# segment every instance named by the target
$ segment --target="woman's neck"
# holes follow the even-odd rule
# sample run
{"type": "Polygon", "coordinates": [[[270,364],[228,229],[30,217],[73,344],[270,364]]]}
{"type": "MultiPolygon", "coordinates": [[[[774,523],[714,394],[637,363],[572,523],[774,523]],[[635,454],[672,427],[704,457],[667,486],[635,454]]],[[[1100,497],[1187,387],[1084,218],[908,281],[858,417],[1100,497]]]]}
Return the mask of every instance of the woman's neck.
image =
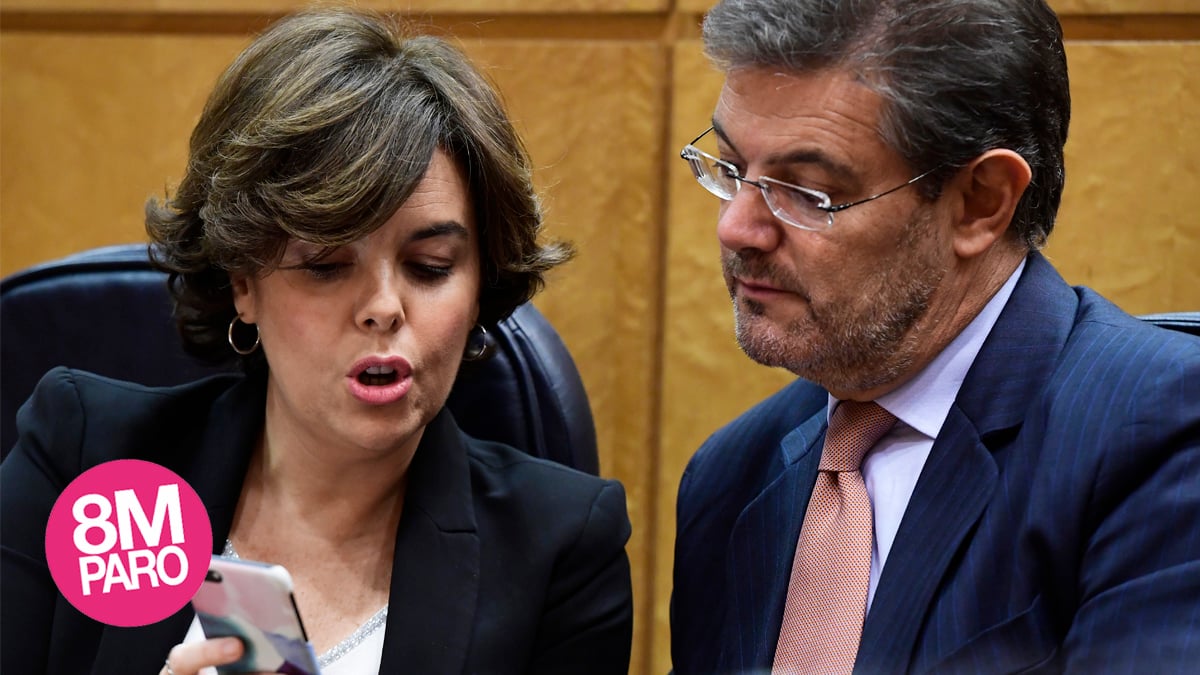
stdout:
{"type": "Polygon", "coordinates": [[[253,534],[255,539],[265,544],[275,538],[272,534],[333,546],[377,545],[380,541],[393,539],[402,511],[409,469],[420,435],[405,448],[381,455],[331,447],[278,433],[268,420],[253,456],[244,482],[232,533],[253,534]]]}

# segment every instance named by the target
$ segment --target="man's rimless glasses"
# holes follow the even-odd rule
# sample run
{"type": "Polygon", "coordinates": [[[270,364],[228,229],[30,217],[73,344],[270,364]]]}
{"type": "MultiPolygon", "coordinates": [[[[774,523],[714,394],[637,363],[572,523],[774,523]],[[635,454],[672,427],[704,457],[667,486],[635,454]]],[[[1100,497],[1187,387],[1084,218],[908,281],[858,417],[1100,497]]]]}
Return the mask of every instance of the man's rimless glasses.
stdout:
{"type": "Polygon", "coordinates": [[[832,228],[834,213],[874,200],[902,189],[919,181],[941,167],[936,167],[918,175],[898,186],[856,201],[833,205],[829,196],[823,192],[795,185],[764,176],[756,180],[751,180],[740,175],[736,167],[697,148],[695,144],[714,129],[710,126],[707,130],[698,136],[681,150],[681,157],[687,161],[697,181],[709,192],[724,201],[731,201],[743,184],[758,188],[772,213],[784,223],[801,229],[817,231],[832,228]]]}

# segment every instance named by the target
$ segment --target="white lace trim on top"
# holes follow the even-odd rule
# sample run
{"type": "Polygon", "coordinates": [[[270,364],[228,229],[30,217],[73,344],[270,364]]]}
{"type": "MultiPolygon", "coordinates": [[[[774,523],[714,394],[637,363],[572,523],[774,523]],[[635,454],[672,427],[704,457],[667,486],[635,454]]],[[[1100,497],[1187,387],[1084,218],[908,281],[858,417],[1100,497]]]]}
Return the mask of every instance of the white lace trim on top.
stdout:
{"type": "MultiPolygon", "coordinates": [[[[381,628],[386,625],[388,610],[388,605],[386,604],[362,624],[349,636],[318,656],[318,663],[323,670],[332,666],[338,661],[352,652],[366,641],[381,628]]],[[[240,559],[231,541],[227,539],[221,556],[233,559],[240,559]]],[[[382,640],[378,640],[379,656],[381,658],[382,640]]]]}

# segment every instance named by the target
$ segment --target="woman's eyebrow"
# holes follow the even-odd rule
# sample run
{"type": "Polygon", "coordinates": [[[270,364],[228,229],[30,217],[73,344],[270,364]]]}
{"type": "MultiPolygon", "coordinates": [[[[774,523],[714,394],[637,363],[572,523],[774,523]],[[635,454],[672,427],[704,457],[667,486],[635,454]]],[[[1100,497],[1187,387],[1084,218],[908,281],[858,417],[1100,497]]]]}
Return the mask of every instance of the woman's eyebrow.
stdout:
{"type": "Polygon", "coordinates": [[[443,236],[448,236],[469,239],[470,235],[469,231],[464,225],[457,221],[449,220],[432,223],[417,230],[410,235],[409,241],[418,241],[443,236]]]}

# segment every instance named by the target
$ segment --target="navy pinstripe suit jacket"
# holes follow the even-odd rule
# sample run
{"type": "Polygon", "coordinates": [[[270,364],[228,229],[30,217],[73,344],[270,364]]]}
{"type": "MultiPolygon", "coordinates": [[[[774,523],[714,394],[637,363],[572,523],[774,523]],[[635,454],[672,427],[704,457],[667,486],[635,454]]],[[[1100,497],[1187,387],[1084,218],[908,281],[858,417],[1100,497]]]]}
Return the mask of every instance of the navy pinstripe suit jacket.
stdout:
{"type": "MultiPolygon", "coordinates": [[[[1033,253],[1007,305],[973,365],[935,443],[906,510],[865,625],[855,673],[991,673],[1042,672],[1125,673],[1200,672],[1200,339],[1143,324],[1089,290],[1070,288],[1040,254],[1033,253]]],[[[766,672],[772,664],[796,542],[815,477],[825,430],[826,391],[798,380],[714,434],[692,458],[680,485],[671,619],[673,661],[676,674],[766,672]]]]}

